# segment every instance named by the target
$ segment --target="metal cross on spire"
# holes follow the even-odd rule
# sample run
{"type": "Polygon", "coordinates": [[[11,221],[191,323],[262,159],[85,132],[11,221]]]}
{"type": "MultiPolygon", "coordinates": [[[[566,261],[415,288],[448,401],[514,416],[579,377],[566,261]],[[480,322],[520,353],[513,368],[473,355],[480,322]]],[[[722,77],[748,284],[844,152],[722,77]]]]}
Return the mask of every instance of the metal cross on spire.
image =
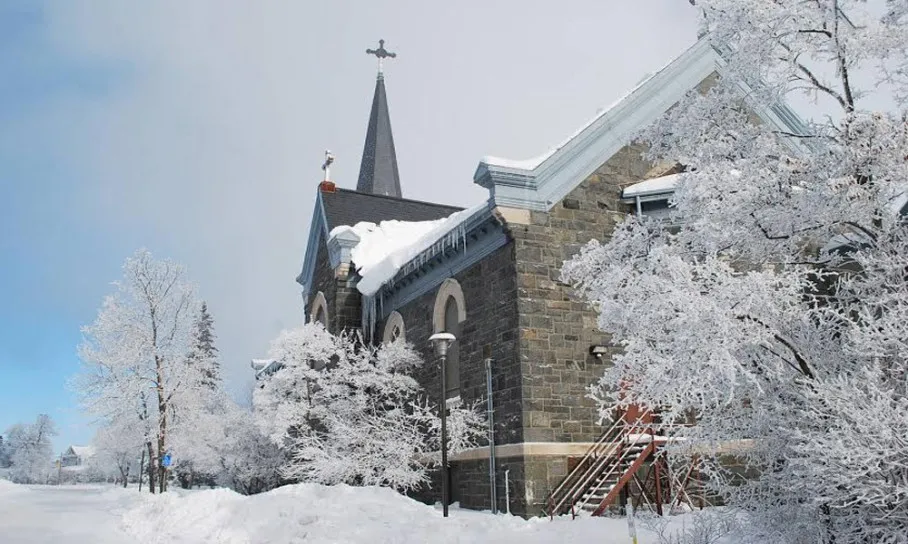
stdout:
{"type": "Polygon", "coordinates": [[[321,167],[325,172],[325,181],[330,181],[330,167],[334,161],[334,156],[330,150],[325,150],[325,161],[321,167]]]}
{"type": "Polygon", "coordinates": [[[379,41],[379,49],[367,49],[366,52],[367,54],[376,56],[378,59],[378,76],[382,78],[383,72],[382,73],[383,66],[383,59],[388,58],[395,58],[397,53],[389,52],[384,47],[385,40],[381,39],[379,41]]]}

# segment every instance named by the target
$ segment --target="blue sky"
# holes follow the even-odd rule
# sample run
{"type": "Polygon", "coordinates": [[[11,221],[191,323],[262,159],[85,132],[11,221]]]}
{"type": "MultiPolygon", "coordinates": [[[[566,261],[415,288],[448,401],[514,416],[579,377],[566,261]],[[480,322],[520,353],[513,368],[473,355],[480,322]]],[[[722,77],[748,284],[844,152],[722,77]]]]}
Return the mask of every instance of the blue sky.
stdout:
{"type": "Polygon", "coordinates": [[[695,41],[696,15],[682,0],[578,0],[567,3],[525,0],[424,3],[391,0],[383,3],[213,0],[183,1],[74,0],[68,2],[0,1],[0,430],[46,411],[60,424],[59,448],[88,441],[92,433],[65,384],[80,366],[76,353],[81,326],[90,323],[125,258],[141,246],[185,264],[213,314],[228,387],[243,398],[251,378],[249,359],[263,356],[279,331],[303,321],[298,287],[293,281],[300,268],[324,149],[330,148],[338,158],[331,173],[341,186],[354,187],[375,78],[375,62],[363,52],[383,37],[398,57],[386,65],[386,79],[404,196],[468,207],[486,196],[471,180],[477,163],[484,154],[522,159],[542,153],[695,41]]]}
{"type": "Polygon", "coordinates": [[[96,228],[85,216],[90,210],[71,206],[78,201],[84,173],[73,167],[58,136],[69,130],[57,124],[68,119],[53,117],[53,112],[71,99],[100,102],[129,82],[128,71],[112,62],[82,62],[65,56],[47,36],[45,15],[39,2],[22,1],[0,3],[0,202],[0,254],[3,263],[0,272],[0,432],[13,422],[33,420],[39,412],[52,413],[60,425],[60,443],[84,438],[87,432],[65,383],[78,366],[75,347],[80,339],[78,323],[90,321],[107,286],[95,278],[114,277],[122,253],[132,242],[110,231],[96,228]]]}

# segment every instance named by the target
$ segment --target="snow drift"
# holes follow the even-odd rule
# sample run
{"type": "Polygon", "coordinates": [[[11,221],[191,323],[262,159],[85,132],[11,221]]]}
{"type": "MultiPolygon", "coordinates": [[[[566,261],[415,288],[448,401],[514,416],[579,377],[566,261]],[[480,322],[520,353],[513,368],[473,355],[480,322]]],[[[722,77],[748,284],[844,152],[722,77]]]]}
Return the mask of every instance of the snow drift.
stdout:
{"type": "MultiPolygon", "coordinates": [[[[566,518],[551,522],[546,518],[528,520],[506,515],[497,515],[453,508],[449,519],[443,518],[440,510],[410,499],[387,488],[295,484],[255,496],[244,496],[225,489],[146,496],[144,502],[124,516],[124,528],[139,543],[218,543],[222,544],[293,543],[482,543],[521,544],[584,541],[606,544],[626,544],[629,540],[626,521],[622,519],[589,518],[572,521],[566,518]]],[[[660,539],[639,522],[640,544],[656,544],[660,539]]],[[[666,519],[671,526],[681,528],[695,513],[666,519]]]]}
{"type": "Polygon", "coordinates": [[[6,497],[22,493],[28,492],[28,488],[24,486],[18,485],[7,480],[0,479],[0,497],[6,497]]]}

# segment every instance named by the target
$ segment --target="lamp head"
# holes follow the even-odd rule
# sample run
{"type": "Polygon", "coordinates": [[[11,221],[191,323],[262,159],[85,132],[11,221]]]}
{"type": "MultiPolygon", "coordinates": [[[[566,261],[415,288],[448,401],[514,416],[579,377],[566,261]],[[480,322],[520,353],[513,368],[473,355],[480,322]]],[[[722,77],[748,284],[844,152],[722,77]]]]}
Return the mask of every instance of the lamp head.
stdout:
{"type": "Polygon", "coordinates": [[[432,335],[428,340],[433,343],[435,350],[437,356],[444,357],[447,353],[448,347],[457,339],[453,334],[445,332],[440,332],[432,335]]]}

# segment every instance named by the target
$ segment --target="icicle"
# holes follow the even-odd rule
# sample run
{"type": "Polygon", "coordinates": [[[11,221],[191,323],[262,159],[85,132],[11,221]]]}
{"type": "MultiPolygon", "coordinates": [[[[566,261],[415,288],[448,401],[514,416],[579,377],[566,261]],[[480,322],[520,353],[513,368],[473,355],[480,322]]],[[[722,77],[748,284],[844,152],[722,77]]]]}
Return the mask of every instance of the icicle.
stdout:
{"type": "Polygon", "coordinates": [[[372,341],[374,326],[375,328],[375,300],[374,296],[366,296],[364,295],[362,299],[362,319],[363,337],[368,342],[372,341]]]}

